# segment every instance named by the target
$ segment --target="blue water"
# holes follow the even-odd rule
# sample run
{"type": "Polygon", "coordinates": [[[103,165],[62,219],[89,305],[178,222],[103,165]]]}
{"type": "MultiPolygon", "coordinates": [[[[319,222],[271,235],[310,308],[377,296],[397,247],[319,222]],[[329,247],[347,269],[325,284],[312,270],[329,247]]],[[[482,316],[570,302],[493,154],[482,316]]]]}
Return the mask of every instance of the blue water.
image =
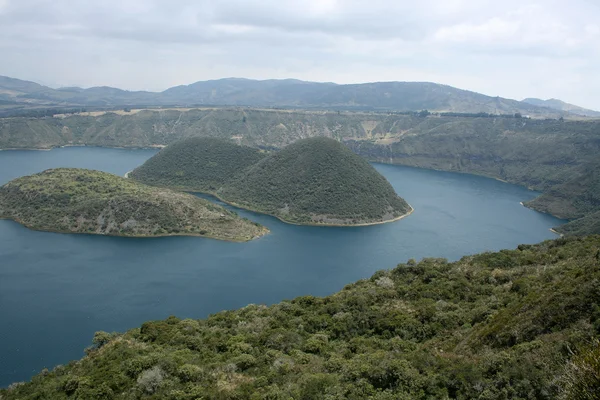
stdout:
{"type": "MultiPolygon", "coordinates": [[[[12,221],[0,221],[0,386],[27,379],[45,367],[49,368],[81,357],[96,330],[122,331],[139,326],[144,321],[174,315],[201,319],[211,313],[255,303],[269,304],[301,295],[327,295],[358,279],[367,278],[380,269],[391,268],[411,258],[444,257],[455,260],[466,254],[514,247],[521,243],[534,243],[556,237],[548,230],[562,221],[522,207],[519,202],[534,198],[537,194],[520,187],[481,177],[385,165],[375,166],[416,210],[412,215],[398,222],[383,225],[355,228],[302,227],[285,224],[272,217],[239,210],[240,214],[268,227],[272,234],[250,243],[232,243],[193,237],[137,239],[61,234],[31,231],[12,221]]],[[[49,151],[0,151],[0,185],[17,177],[56,167],[78,167],[96,169],[122,175],[154,154],[154,150],[129,150],[94,148],[66,148],[49,151]]]]}

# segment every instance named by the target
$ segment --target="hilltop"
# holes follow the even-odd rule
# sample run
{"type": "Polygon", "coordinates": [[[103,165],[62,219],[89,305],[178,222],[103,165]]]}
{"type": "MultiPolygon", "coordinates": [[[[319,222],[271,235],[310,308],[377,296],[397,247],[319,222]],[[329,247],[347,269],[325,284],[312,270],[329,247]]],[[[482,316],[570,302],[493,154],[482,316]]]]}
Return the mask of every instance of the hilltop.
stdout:
{"type": "Polygon", "coordinates": [[[392,221],[405,215],[413,209],[396,194],[390,183],[365,160],[337,141],[329,138],[319,137],[299,140],[272,154],[245,170],[242,174],[230,181],[216,193],[224,200],[242,207],[276,216],[286,222],[302,224],[337,225],[357,225],[378,223],[392,221]]]}
{"type": "Polygon", "coordinates": [[[96,87],[85,89],[74,87],[54,89],[31,82],[0,76],[0,100],[16,102],[20,105],[6,105],[7,109],[20,112],[22,107],[28,108],[45,106],[50,107],[69,107],[78,106],[106,108],[128,106],[236,106],[346,110],[413,111],[427,110],[445,112],[507,114],[519,113],[535,117],[550,117],[571,116],[568,111],[550,108],[545,104],[541,106],[515,100],[490,96],[441,84],[428,82],[377,82],[358,84],[342,84],[309,82],[292,79],[276,80],[257,80],[232,78],[204,81],[173,87],[161,92],[127,91],[109,87],[96,87]]]}
{"type": "Polygon", "coordinates": [[[258,149],[236,145],[233,141],[207,137],[191,137],[174,143],[168,146],[130,173],[128,177],[143,183],[156,186],[175,188],[180,190],[213,193],[251,165],[261,160],[265,156],[258,149]]]}
{"type": "Polygon", "coordinates": [[[233,241],[247,241],[263,235],[267,232],[266,228],[240,217],[215,204],[188,194],[148,186],[104,172],[79,169],[53,169],[37,174],[16,179],[0,187],[0,218],[12,219],[32,229],[57,232],[139,237],[166,236],[179,235],[200,236],[233,241]]]}
{"type": "Polygon", "coordinates": [[[451,263],[443,259],[410,260],[392,270],[381,270],[370,278],[346,286],[342,291],[324,298],[305,296],[270,306],[252,305],[233,311],[224,311],[201,320],[171,318],[161,321],[150,321],[123,334],[97,332],[84,358],[35,376],[30,383],[15,384],[0,393],[4,400],[38,398],[121,399],[144,398],[187,399],[203,398],[242,399],[428,399],[594,399],[600,389],[600,289],[600,236],[577,239],[561,239],[536,245],[520,245],[518,249],[463,257],[460,261],[451,263]]]}

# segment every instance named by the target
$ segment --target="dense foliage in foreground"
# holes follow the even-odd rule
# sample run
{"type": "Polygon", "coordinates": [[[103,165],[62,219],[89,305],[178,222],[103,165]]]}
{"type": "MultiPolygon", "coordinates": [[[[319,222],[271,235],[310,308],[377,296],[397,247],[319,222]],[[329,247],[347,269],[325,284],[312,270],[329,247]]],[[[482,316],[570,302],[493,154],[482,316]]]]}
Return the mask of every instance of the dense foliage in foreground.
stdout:
{"type": "Polygon", "coordinates": [[[250,240],[267,232],[266,228],[242,218],[220,206],[195,196],[166,189],[155,188],[104,172],[81,169],[53,169],[34,175],[15,179],[0,188],[0,218],[12,219],[34,229],[60,232],[128,236],[196,235],[220,239],[240,241],[250,240]]]}
{"type": "Polygon", "coordinates": [[[129,177],[149,185],[175,188],[181,190],[213,193],[234,177],[263,158],[264,154],[257,149],[235,144],[233,141],[206,137],[192,137],[177,142],[167,147],[130,173],[129,177]]]}
{"type": "Polygon", "coordinates": [[[306,296],[271,306],[250,305],[242,309],[218,313],[204,320],[170,318],[146,323],[124,334],[97,333],[84,359],[35,376],[30,383],[16,384],[0,393],[2,400],[19,399],[337,399],[594,399],[600,392],[600,348],[597,343],[600,332],[600,236],[549,241],[538,245],[522,245],[516,250],[468,256],[452,264],[443,259],[425,259],[418,263],[411,260],[392,270],[377,272],[372,278],[352,284],[332,296],[321,298],[306,296]]]}
{"type": "Polygon", "coordinates": [[[334,139],[318,137],[298,141],[270,155],[248,168],[245,172],[226,184],[217,194],[220,198],[244,207],[274,215],[285,221],[297,223],[340,225],[348,225],[389,221],[404,215],[411,210],[410,206],[397,195],[390,183],[365,160],[334,139]]]}

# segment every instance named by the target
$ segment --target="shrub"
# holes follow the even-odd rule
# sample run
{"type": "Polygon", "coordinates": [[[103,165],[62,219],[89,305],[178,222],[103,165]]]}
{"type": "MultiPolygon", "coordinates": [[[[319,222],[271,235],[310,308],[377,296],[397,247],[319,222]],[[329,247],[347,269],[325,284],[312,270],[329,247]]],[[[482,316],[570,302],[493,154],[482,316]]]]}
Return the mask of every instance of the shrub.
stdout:
{"type": "Polygon", "coordinates": [[[153,394],[160,386],[164,379],[164,374],[162,370],[158,367],[153,367],[152,369],[144,371],[137,380],[138,386],[145,392],[149,394],[153,394]]]}

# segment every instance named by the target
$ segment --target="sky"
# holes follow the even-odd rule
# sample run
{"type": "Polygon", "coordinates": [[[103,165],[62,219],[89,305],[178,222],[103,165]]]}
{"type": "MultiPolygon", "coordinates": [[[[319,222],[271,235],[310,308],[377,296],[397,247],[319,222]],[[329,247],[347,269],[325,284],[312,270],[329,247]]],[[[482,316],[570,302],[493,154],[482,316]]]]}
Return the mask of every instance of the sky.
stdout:
{"type": "Polygon", "coordinates": [[[0,0],[0,75],[35,81],[50,86],[112,86],[124,89],[160,91],[172,86],[204,80],[231,77],[262,79],[294,78],[313,81],[352,83],[383,81],[432,81],[491,95],[519,99],[527,97],[556,98],[600,111],[600,0],[367,0],[109,0],[95,1],[73,0],[0,0]]]}

